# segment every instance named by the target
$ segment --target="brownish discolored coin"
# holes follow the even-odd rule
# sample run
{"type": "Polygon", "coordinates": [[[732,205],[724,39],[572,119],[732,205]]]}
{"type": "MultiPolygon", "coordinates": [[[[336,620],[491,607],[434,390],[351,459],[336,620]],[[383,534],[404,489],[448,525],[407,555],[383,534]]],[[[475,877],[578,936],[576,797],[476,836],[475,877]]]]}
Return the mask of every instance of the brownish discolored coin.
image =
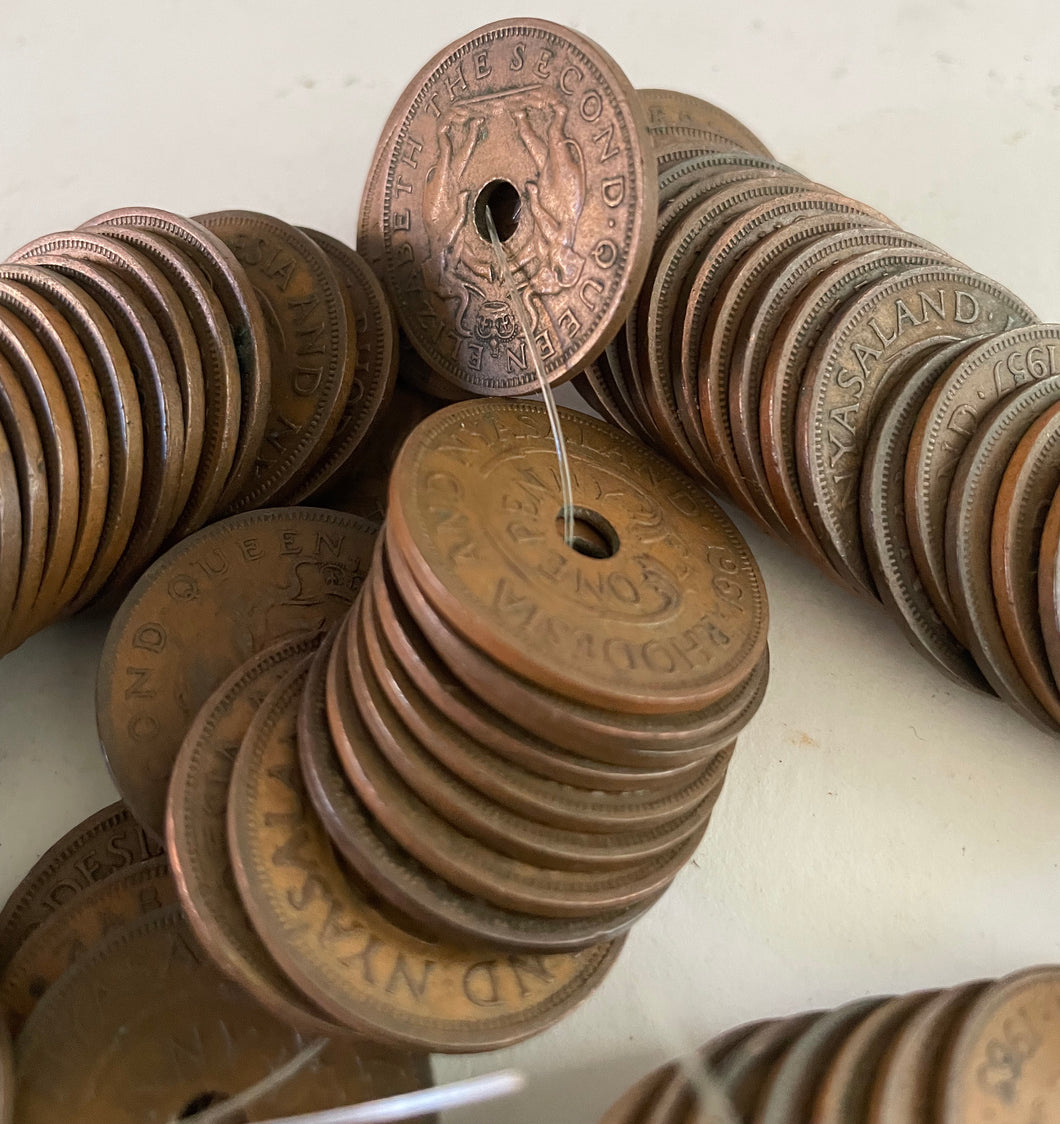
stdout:
{"type": "Polygon", "coordinates": [[[1032,1120],[1053,1124],[1060,1112],[1060,967],[1046,967],[1019,972],[987,987],[964,1013],[941,1063],[938,1114],[939,1124],[1012,1124],[1032,1120]]]}
{"type": "Polygon", "coordinates": [[[0,1124],[13,1124],[14,1116],[15,1087],[13,1049],[11,1040],[5,1021],[0,1018],[0,1124]]]}
{"type": "Polygon", "coordinates": [[[0,412],[0,653],[4,650],[22,571],[22,513],[18,473],[4,426],[3,416],[0,412]]]}
{"type": "Polygon", "coordinates": [[[474,402],[449,407],[423,422],[402,448],[391,479],[388,540],[399,548],[431,602],[459,632],[512,670],[561,694],[625,713],[670,713],[704,707],[745,681],[765,650],[767,608],[756,565],[737,531],[713,500],[668,464],[619,431],[572,411],[561,411],[568,458],[578,485],[576,519],[602,541],[601,557],[588,557],[562,542],[561,497],[553,475],[555,453],[546,411],[535,403],[474,402]]]}
{"type": "Polygon", "coordinates": [[[170,780],[166,812],[166,845],[184,912],[197,939],[219,969],[257,999],[277,1018],[314,1034],[331,1035],[343,1032],[304,997],[279,969],[251,925],[236,887],[227,843],[226,814],[231,773],[240,746],[261,703],[321,642],[319,632],[284,640],[256,654],[234,671],[203,704],[185,737],[170,780]]]}
{"type": "Polygon", "coordinates": [[[1060,492],[1053,499],[1046,516],[1040,543],[1038,573],[1039,616],[1043,639],[1054,680],[1060,684],[1060,492]]]}
{"type": "MultiPolygon", "coordinates": [[[[400,847],[364,806],[351,787],[337,755],[327,718],[326,671],[330,653],[330,639],[316,656],[309,673],[299,715],[299,755],[304,777],[314,806],[336,847],[364,882],[386,903],[427,931],[465,945],[487,943],[505,948],[536,952],[578,949],[620,936],[649,907],[651,901],[610,914],[587,918],[543,918],[504,909],[476,896],[465,893],[438,876],[400,847]]],[[[350,730],[353,741],[368,737],[367,730],[350,730]]],[[[455,834],[442,822],[442,833],[455,834]]],[[[351,717],[355,723],[359,716],[353,710],[351,717]]]]}
{"type": "Polygon", "coordinates": [[[520,1041],[554,1023],[589,994],[613,963],[622,942],[605,942],[577,952],[550,955],[506,953],[492,945],[460,947],[443,942],[425,943],[382,917],[340,867],[306,793],[298,766],[296,724],[307,671],[302,669],[271,694],[258,713],[236,760],[229,801],[228,830],[238,886],[248,912],[273,956],[304,993],[335,1018],[362,1032],[443,1052],[484,1050],[520,1041]],[[324,924],[331,935],[326,942],[315,939],[324,924]]]}
{"type": "MultiPolygon", "coordinates": [[[[137,1124],[178,1119],[245,1091],[307,1048],[313,1041],[273,1017],[215,969],[198,947],[177,906],[155,912],[117,932],[85,957],[49,990],[24,1028],[16,1049],[18,1121],[28,1124],[137,1124]]],[[[432,1083],[427,1057],[348,1039],[327,1044],[320,1054],[283,1083],[246,1106],[235,1120],[268,1120],[409,1091],[432,1083]]]]}
{"type": "Polygon", "coordinates": [[[656,128],[663,126],[688,126],[707,130],[725,136],[744,149],[770,158],[770,153],[759,139],[737,119],[722,109],[693,95],[665,89],[637,89],[637,95],[645,110],[649,127],[656,128]]]}
{"type": "Polygon", "coordinates": [[[160,209],[134,207],[108,211],[89,220],[83,225],[145,229],[160,234],[176,246],[195,263],[221,302],[238,359],[241,378],[239,418],[239,440],[235,459],[224,491],[218,503],[218,511],[223,510],[241,494],[249,481],[265,434],[271,399],[271,363],[264,315],[246,272],[226,245],[200,223],[160,209]]]}
{"type": "Polygon", "coordinates": [[[268,420],[252,473],[241,495],[228,504],[229,513],[262,506],[283,493],[302,474],[313,468],[339,426],[353,381],[357,354],[350,347],[351,339],[342,285],[326,254],[304,233],[275,218],[250,211],[226,211],[197,216],[197,220],[223,241],[245,270],[264,315],[270,355],[271,383],[268,420]]]}
{"type": "Polygon", "coordinates": [[[544,20],[524,19],[489,23],[437,53],[412,81],[391,118],[396,129],[386,142],[388,162],[379,194],[384,277],[404,330],[429,365],[464,390],[506,395],[532,391],[537,377],[527,348],[536,346],[549,382],[563,382],[595,358],[620,325],[639,288],[651,249],[657,190],[643,111],[628,80],[604,50],[577,33],[544,20]],[[485,215],[491,212],[508,256],[535,340],[526,340],[508,291],[497,273],[485,215]]]}
{"type": "Polygon", "coordinates": [[[119,609],[104,645],[97,685],[97,723],[105,755],[119,789],[147,829],[160,836],[163,830],[166,788],[182,739],[199,708],[226,677],[254,654],[280,639],[306,632],[319,632],[346,611],[366,572],[375,533],[374,526],[352,516],[313,508],[285,508],[246,513],[207,527],[169,551],[141,579],[119,609]]]}
{"type": "Polygon", "coordinates": [[[122,803],[118,802],[103,809],[79,824],[48,849],[12,893],[0,916],[0,969],[6,967],[15,951],[36,928],[87,889],[115,872],[145,861],[160,854],[160,848],[148,838],[122,803]]]}
{"type": "Polygon", "coordinates": [[[907,523],[916,564],[936,610],[959,639],[968,642],[953,607],[947,583],[944,530],[949,491],[959,459],[978,424],[998,401],[1024,384],[1060,374],[1060,327],[1036,324],[997,335],[962,357],[942,376],[921,410],[910,441],[905,482],[907,523]]]}
{"type": "Polygon", "coordinates": [[[176,904],[177,894],[165,856],[159,856],[121,869],[89,887],[33,930],[20,945],[0,976],[0,1004],[12,1031],[16,1035],[42,996],[78,959],[104,939],[110,931],[152,911],[176,904]]]}
{"type": "Polygon", "coordinates": [[[660,1087],[672,1075],[672,1066],[667,1066],[649,1073],[629,1089],[611,1105],[600,1120],[598,1124],[642,1124],[643,1113],[657,1094],[660,1087]]]}

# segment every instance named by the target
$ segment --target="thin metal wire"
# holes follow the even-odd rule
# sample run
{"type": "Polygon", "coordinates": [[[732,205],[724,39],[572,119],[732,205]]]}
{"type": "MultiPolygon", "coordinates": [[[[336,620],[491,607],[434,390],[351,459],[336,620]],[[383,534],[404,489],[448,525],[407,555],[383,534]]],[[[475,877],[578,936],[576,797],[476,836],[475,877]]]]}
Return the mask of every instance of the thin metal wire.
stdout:
{"type": "Polygon", "coordinates": [[[564,527],[563,534],[564,542],[569,546],[574,546],[574,513],[573,490],[568,457],[559,414],[552,391],[545,374],[544,365],[535,342],[527,313],[521,299],[510,268],[507,254],[497,232],[492,213],[487,205],[484,209],[484,215],[500,274],[508,289],[511,304],[515,311],[528,346],[544,401],[554,439],[558,459],[564,527]]]}

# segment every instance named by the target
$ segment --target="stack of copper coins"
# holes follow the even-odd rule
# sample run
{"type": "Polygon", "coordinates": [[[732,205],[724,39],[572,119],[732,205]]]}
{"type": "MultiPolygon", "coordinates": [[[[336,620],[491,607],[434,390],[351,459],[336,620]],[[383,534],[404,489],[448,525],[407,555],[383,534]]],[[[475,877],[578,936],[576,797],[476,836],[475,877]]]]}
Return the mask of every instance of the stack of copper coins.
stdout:
{"type": "Polygon", "coordinates": [[[108,591],[124,591],[162,549],[222,515],[276,503],[297,503],[325,486],[351,463],[391,396],[398,359],[393,314],[375,275],[352,250],[326,235],[304,232],[270,216],[230,210],[188,219],[156,209],[129,208],[98,215],[74,231],[36,238],[0,265],[0,654],[46,624],[84,606],[108,591]]]}
{"type": "Polygon", "coordinates": [[[671,1065],[646,1076],[611,1107],[600,1124],[683,1124],[690,1121],[720,1124],[848,1124],[983,1124],[987,1122],[1049,1120],[1055,1117],[1060,1079],[1060,968],[1049,966],[1022,971],[995,982],[979,981],[943,990],[859,1000],[837,1009],[753,1023],[722,1034],[681,1065],[671,1065]]]}
{"type": "MultiPolygon", "coordinates": [[[[427,1056],[343,1037],[314,1047],[312,1028],[295,1026],[271,1013],[219,971],[197,943],[179,907],[177,891],[165,857],[120,802],[87,819],[51,847],[25,877],[0,914],[0,1121],[22,1124],[141,1124],[146,1120],[181,1120],[244,1092],[302,1056],[305,1063],[253,1101],[253,1119],[268,1119],[340,1106],[430,1086],[432,1078],[427,1056]]],[[[249,1119],[233,1109],[226,1119],[249,1119]]]]}

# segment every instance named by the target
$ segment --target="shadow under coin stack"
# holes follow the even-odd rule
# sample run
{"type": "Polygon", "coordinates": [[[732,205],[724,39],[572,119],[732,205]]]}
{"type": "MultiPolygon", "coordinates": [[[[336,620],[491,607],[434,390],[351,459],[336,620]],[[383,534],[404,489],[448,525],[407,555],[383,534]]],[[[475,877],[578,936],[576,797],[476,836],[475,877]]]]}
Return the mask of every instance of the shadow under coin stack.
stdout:
{"type": "Polygon", "coordinates": [[[914,1124],[1012,1124],[1055,1119],[1060,1089],[1060,968],[1050,966],[1025,970],[994,982],[978,981],[943,990],[858,1000],[837,1009],[751,1023],[720,1035],[689,1058],[649,1074],[612,1105],[599,1124],[914,1124]]]}

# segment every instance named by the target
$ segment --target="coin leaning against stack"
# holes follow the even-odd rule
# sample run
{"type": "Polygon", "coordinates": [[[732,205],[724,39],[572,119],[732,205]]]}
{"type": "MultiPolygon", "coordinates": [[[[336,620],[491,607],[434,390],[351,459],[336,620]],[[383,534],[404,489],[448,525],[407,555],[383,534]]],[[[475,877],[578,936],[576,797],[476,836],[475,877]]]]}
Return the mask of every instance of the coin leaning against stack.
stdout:
{"type": "Polygon", "coordinates": [[[1054,1118],[1060,1092],[1060,968],[1049,966],[1021,971],[997,981],[978,981],[947,989],[859,1000],[835,1009],[755,1022],[719,1035],[682,1063],[669,1065],[646,1076],[610,1107],[600,1124],[742,1124],[993,1124],[1054,1118]]]}
{"type": "Polygon", "coordinates": [[[271,504],[300,502],[325,486],[355,460],[375,420],[384,412],[393,389],[397,359],[396,326],[381,286],[360,256],[334,239],[253,212],[216,212],[193,220],[150,208],[125,208],[96,216],[76,230],[37,238],[0,265],[0,654],[17,646],[32,632],[107,593],[124,592],[161,550],[222,515],[271,504]]]}

